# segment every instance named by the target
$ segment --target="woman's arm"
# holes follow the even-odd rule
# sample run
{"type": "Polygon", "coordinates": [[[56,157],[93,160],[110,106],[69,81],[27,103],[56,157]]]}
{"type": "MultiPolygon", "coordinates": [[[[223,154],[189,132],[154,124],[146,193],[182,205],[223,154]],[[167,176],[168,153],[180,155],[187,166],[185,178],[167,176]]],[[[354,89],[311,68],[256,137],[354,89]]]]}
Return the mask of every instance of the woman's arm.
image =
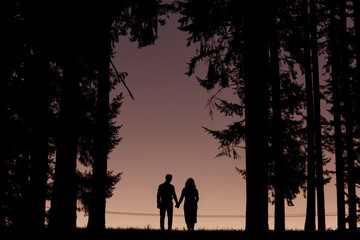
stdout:
{"type": "Polygon", "coordinates": [[[159,185],[157,193],[157,208],[161,209],[160,208],[160,192],[161,190],[159,185]]]}
{"type": "Polygon", "coordinates": [[[176,206],[178,209],[181,204],[184,198],[184,190],[183,188],[181,196],[176,206]]]}

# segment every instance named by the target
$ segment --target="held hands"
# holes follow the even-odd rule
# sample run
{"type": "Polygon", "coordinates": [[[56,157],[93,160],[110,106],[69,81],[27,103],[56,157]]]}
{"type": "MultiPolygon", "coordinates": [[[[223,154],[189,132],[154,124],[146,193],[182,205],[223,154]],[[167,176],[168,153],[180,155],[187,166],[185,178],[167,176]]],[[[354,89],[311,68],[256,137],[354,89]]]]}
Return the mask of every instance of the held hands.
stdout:
{"type": "MultiPolygon", "coordinates": [[[[180,204],[178,201],[175,206],[177,208],[179,208],[180,204]]],[[[160,205],[161,204],[157,203],[157,208],[160,209],[160,205]]]]}

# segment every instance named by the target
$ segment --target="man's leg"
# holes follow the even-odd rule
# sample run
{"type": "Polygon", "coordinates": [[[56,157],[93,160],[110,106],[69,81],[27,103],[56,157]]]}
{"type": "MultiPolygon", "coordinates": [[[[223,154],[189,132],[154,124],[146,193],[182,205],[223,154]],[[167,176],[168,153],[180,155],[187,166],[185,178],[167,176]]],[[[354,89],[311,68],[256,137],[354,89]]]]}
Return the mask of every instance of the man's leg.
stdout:
{"type": "Polygon", "coordinates": [[[166,208],[162,207],[160,209],[160,226],[161,230],[164,230],[164,224],[165,216],[166,208]]]}
{"type": "Polygon", "coordinates": [[[173,213],[173,206],[171,205],[170,204],[167,208],[168,224],[168,230],[171,230],[172,229],[173,213]]]}

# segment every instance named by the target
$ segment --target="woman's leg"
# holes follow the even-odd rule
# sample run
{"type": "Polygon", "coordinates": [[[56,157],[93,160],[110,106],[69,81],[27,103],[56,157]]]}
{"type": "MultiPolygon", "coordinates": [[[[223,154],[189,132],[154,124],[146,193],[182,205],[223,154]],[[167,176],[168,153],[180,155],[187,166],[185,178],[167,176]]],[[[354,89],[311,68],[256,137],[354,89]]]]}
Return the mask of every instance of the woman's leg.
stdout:
{"type": "Polygon", "coordinates": [[[190,231],[193,231],[194,229],[194,223],[191,223],[190,226],[190,231]]]}

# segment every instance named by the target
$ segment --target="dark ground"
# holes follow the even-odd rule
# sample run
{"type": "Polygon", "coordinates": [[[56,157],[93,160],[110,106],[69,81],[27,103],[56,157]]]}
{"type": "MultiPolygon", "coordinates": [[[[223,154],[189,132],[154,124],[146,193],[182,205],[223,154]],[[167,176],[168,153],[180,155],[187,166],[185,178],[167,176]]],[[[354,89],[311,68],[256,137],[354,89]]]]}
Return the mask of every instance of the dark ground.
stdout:
{"type": "Polygon", "coordinates": [[[232,230],[234,231],[218,230],[201,230],[190,232],[179,230],[169,232],[167,231],[140,229],[108,229],[104,232],[98,233],[90,232],[85,229],[79,229],[72,233],[60,232],[55,233],[47,231],[40,233],[28,233],[21,231],[10,231],[0,232],[0,239],[59,239],[72,240],[85,239],[83,240],[98,239],[102,240],[105,239],[131,239],[129,240],[144,239],[154,240],[165,239],[169,240],[178,239],[191,240],[189,239],[204,240],[209,239],[216,240],[239,239],[244,240],[248,239],[252,240],[273,239],[287,239],[291,240],[295,239],[310,240],[314,240],[337,239],[341,240],[354,239],[358,239],[360,235],[360,231],[352,232],[340,232],[336,231],[316,232],[311,233],[302,231],[288,231],[280,233],[272,231],[264,232],[249,232],[232,230]]]}

